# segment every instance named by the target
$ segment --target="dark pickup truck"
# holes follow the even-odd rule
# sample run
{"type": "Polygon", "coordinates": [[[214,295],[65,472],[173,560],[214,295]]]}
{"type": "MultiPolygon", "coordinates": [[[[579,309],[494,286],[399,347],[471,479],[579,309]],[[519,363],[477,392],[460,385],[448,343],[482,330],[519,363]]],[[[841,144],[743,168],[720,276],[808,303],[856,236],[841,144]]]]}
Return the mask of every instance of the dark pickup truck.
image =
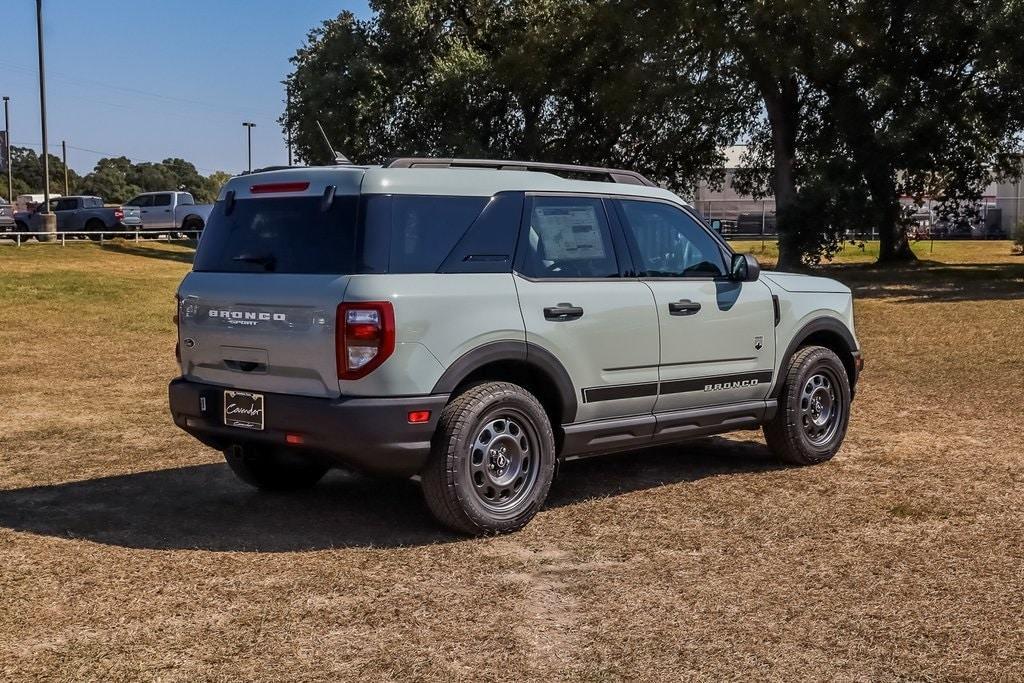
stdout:
{"type": "MultiPolygon", "coordinates": [[[[50,211],[56,215],[58,232],[85,231],[90,239],[99,240],[105,230],[124,231],[142,229],[141,212],[138,207],[105,207],[102,199],[94,196],[68,196],[50,200],[50,211]]],[[[33,215],[41,210],[41,205],[30,212],[19,212],[15,214],[16,231],[29,232],[37,230],[32,219],[33,215]]]]}

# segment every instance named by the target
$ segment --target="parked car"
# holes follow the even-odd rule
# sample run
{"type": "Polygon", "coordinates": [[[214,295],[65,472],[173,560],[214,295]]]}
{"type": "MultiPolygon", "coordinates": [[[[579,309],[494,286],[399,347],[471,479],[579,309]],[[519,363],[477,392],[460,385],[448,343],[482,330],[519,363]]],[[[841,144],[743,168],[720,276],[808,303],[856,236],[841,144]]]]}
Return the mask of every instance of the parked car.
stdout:
{"type": "Polygon", "coordinates": [[[678,442],[691,437],[763,427],[769,448],[784,461],[807,465],[833,458],[844,439],[862,361],[854,329],[851,289],[829,278],[761,271],[754,256],[735,253],[683,200],[633,171],[508,161],[397,159],[385,167],[341,166],[270,171],[233,178],[221,191],[189,272],[176,292],[180,375],[168,388],[173,422],[224,456],[239,478],[262,489],[312,487],[333,465],[400,477],[419,476],[429,509],[444,524],[464,534],[511,532],[525,525],[543,505],[560,459],[678,442]]]}
{"type": "Polygon", "coordinates": [[[213,204],[197,204],[189,192],[167,192],[142,193],[125,204],[127,206],[140,208],[142,221],[147,231],[169,232],[186,231],[202,231],[213,207],[213,204]]]}
{"type": "Polygon", "coordinates": [[[5,233],[15,231],[16,226],[16,222],[13,215],[14,211],[12,205],[5,199],[0,199],[0,232],[5,233]]]}
{"type": "MultiPolygon", "coordinates": [[[[121,231],[142,229],[139,209],[132,207],[107,207],[99,196],[68,196],[50,200],[50,211],[56,215],[57,230],[62,232],[85,231],[90,239],[99,240],[106,230],[121,231]]],[[[32,216],[41,210],[41,204],[30,212],[17,212],[15,216],[20,231],[34,231],[32,216]]],[[[106,235],[113,236],[113,232],[106,235]]]]}

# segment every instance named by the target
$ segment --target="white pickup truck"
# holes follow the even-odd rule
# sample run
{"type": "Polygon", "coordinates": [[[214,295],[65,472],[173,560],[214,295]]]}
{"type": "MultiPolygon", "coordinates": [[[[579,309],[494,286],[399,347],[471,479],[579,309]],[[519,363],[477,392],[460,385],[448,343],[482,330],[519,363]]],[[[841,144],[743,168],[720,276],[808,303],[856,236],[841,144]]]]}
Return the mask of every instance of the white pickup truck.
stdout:
{"type": "Polygon", "coordinates": [[[190,193],[176,191],[142,193],[125,203],[125,206],[138,207],[141,212],[142,223],[146,231],[169,232],[199,231],[203,230],[213,205],[209,204],[197,204],[190,193]]]}

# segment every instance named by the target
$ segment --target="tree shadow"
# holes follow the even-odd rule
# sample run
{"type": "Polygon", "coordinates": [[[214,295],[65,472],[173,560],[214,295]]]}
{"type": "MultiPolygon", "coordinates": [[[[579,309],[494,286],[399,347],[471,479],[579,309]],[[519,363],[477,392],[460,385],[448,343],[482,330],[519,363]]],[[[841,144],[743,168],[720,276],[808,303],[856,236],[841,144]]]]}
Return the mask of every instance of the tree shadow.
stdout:
{"type": "Polygon", "coordinates": [[[960,302],[990,300],[1024,300],[1024,263],[987,263],[953,264],[930,261],[919,261],[898,267],[888,267],[871,264],[835,264],[824,269],[826,274],[850,286],[857,298],[897,300],[901,303],[960,302]]]}
{"type": "Polygon", "coordinates": [[[108,242],[102,243],[101,248],[106,251],[127,255],[144,257],[177,262],[192,265],[195,255],[195,243],[191,241],[178,242],[191,246],[192,251],[173,251],[161,249],[155,249],[136,245],[134,242],[108,242]]]}
{"type": "MultiPolygon", "coordinates": [[[[192,549],[245,552],[307,551],[343,547],[402,547],[456,541],[462,538],[442,529],[429,514],[416,481],[368,478],[343,472],[331,472],[316,488],[298,493],[270,493],[256,491],[238,481],[224,464],[207,464],[94,479],[47,486],[0,491],[0,526],[18,531],[140,549],[192,549]]],[[[713,476],[771,470],[779,467],[762,444],[714,438],[693,441],[687,444],[564,463],[546,504],[550,508],[713,476]]]]}

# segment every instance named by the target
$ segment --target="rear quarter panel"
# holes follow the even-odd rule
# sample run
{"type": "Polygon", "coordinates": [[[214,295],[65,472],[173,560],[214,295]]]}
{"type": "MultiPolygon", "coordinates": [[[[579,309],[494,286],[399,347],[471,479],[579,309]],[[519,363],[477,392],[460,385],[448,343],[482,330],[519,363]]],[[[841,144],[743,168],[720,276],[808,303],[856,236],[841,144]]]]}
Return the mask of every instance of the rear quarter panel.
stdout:
{"type": "Polygon", "coordinates": [[[525,341],[525,330],[511,273],[487,274],[401,274],[353,276],[345,295],[345,302],[372,301],[390,301],[394,307],[396,324],[396,352],[381,367],[360,380],[340,381],[342,394],[367,396],[392,395],[414,395],[430,393],[445,369],[461,356],[479,346],[496,341],[525,341]]]}

